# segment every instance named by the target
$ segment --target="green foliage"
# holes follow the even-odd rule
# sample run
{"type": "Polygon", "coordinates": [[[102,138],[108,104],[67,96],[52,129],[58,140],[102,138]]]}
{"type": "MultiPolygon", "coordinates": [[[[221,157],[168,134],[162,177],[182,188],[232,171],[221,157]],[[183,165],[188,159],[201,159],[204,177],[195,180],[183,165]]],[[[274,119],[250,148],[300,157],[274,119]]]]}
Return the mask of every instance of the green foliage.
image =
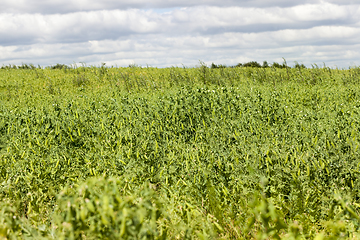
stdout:
{"type": "Polygon", "coordinates": [[[3,201],[0,206],[1,237],[9,239],[25,238],[42,239],[162,239],[331,239],[359,237],[359,159],[360,149],[359,120],[360,108],[359,68],[344,70],[316,67],[309,69],[301,67],[289,68],[284,61],[284,68],[270,67],[255,68],[251,67],[237,68],[208,67],[202,62],[198,68],[170,68],[162,69],[134,66],[126,68],[90,67],[86,66],[50,69],[19,69],[5,68],[0,70],[0,196],[3,201]]]}
{"type": "MultiPolygon", "coordinates": [[[[255,61],[249,61],[251,62],[243,63],[239,63],[234,67],[244,67],[261,68],[266,68],[270,67],[269,63],[267,61],[263,61],[263,65],[255,61]]],[[[274,62],[271,66],[271,67],[276,68],[282,69],[283,68],[289,68],[286,64],[286,62],[285,62],[282,64],[281,64],[274,62]]],[[[303,64],[299,65],[296,61],[295,68],[305,68],[307,67],[303,64]]],[[[212,64],[212,68],[220,67],[223,65],[216,66],[218,65],[212,64]]]]}
{"type": "Polygon", "coordinates": [[[295,62],[295,64],[294,68],[300,69],[304,69],[307,67],[303,64],[299,64],[298,62],[295,62]]]}
{"type": "Polygon", "coordinates": [[[1,239],[5,239],[19,237],[21,230],[21,223],[18,216],[17,211],[16,213],[16,208],[12,207],[11,204],[2,201],[0,204],[0,210],[1,208],[0,217],[0,237],[1,239]]]}
{"type": "Polygon", "coordinates": [[[51,69],[69,69],[70,67],[64,64],[59,64],[59,63],[53,66],[48,67],[51,69]]]}
{"type": "Polygon", "coordinates": [[[213,63],[212,62],[211,67],[212,69],[219,68],[226,68],[226,65],[222,65],[222,64],[217,65],[213,63]]]}
{"type": "Polygon", "coordinates": [[[248,67],[261,68],[261,64],[259,64],[259,63],[255,61],[251,61],[251,62],[246,63],[241,66],[246,67],[248,67]]]}
{"type": "Polygon", "coordinates": [[[288,67],[284,64],[280,64],[276,62],[275,61],[272,65],[273,68],[278,68],[283,69],[281,68],[286,68],[288,67]]]}
{"type": "Polygon", "coordinates": [[[124,182],[117,178],[111,178],[107,179],[101,178],[91,178],[74,190],[68,187],[61,191],[58,197],[57,206],[54,217],[54,225],[57,226],[56,230],[60,239],[78,239],[82,238],[109,239],[166,239],[166,231],[161,231],[159,224],[164,212],[155,192],[150,187],[146,186],[131,195],[126,196],[124,193],[129,184],[124,182]]]}

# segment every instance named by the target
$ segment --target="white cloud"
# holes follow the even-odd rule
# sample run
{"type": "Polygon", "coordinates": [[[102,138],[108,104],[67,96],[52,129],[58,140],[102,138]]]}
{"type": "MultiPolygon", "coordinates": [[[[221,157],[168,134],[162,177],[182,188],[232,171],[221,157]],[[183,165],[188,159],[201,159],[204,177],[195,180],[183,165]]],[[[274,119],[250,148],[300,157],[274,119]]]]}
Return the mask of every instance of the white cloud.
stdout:
{"type": "MultiPolygon", "coordinates": [[[[2,4],[0,12],[6,13],[10,12],[15,13],[40,13],[44,14],[59,13],[65,13],[83,11],[105,10],[137,8],[138,9],[161,8],[175,8],[201,6],[214,6],[225,7],[229,6],[248,7],[255,7],[259,8],[279,6],[280,7],[286,7],[299,5],[299,1],[291,0],[224,0],[220,1],[216,0],[200,0],[196,1],[190,0],[170,0],[166,1],[162,0],[154,0],[150,1],[146,0],[119,1],[115,0],[104,0],[100,1],[96,0],[53,0],[49,1],[35,0],[2,0],[2,4]]],[[[301,2],[301,4],[312,3],[318,3],[322,1],[318,0],[305,0],[301,2]]],[[[334,1],[338,4],[342,5],[341,1],[334,1]]]]}
{"type": "Polygon", "coordinates": [[[268,28],[273,30],[288,29],[294,24],[296,29],[313,27],[335,19],[353,21],[360,8],[339,7],[326,3],[324,8],[319,5],[310,5],[294,7],[284,9],[278,8],[260,9],[254,7],[249,9],[237,7],[226,8],[214,7],[200,7],[179,9],[166,14],[160,14],[153,11],[148,11],[132,9],[128,10],[108,10],[47,15],[35,14],[0,14],[0,36],[0,44],[4,45],[19,44],[26,44],[36,42],[77,42],[106,39],[115,39],[135,34],[155,34],[176,35],[206,33],[207,34],[215,34],[223,32],[254,32],[268,28]]]}
{"type": "Polygon", "coordinates": [[[360,39],[360,4],[355,4],[348,1],[342,4],[338,1],[311,1],[307,4],[297,5],[295,1],[259,1],[223,1],[223,7],[216,6],[218,1],[206,0],[197,2],[196,6],[189,1],[153,1],[147,6],[171,7],[167,9],[125,9],[145,2],[138,0],[127,3],[116,1],[99,1],[89,0],[69,1],[49,1],[42,7],[39,1],[25,1],[34,3],[34,9],[22,5],[16,6],[13,1],[5,0],[4,7],[0,12],[0,64],[19,64],[26,62],[46,65],[60,63],[85,62],[96,65],[101,62],[128,64],[132,62],[160,66],[184,64],[195,65],[200,60],[228,64],[235,64],[241,61],[282,61],[282,56],[292,61],[297,61],[309,64],[327,59],[335,64],[337,58],[339,63],[348,65],[352,62],[358,61],[358,39],[360,39]],[[54,9],[46,12],[46,5],[51,5],[54,9]],[[55,11],[66,13],[47,14],[55,11]],[[115,7],[114,11],[109,9],[115,7]]]}

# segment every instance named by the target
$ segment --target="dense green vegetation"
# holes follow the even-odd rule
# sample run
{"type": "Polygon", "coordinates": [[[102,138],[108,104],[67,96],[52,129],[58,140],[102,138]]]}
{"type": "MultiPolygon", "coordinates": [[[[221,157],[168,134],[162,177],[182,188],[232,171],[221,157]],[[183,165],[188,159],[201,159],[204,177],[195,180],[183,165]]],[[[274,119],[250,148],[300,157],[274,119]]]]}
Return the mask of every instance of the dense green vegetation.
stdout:
{"type": "Polygon", "coordinates": [[[126,68],[87,67],[21,68],[4,67],[0,73],[0,239],[7,239],[225,239],[358,239],[360,219],[360,183],[359,179],[360,157],[360,68],[342,70],[326,68],[280,67],[208,67],[203,64],[196,68],[144,68],[133,66],[126,68]]]}

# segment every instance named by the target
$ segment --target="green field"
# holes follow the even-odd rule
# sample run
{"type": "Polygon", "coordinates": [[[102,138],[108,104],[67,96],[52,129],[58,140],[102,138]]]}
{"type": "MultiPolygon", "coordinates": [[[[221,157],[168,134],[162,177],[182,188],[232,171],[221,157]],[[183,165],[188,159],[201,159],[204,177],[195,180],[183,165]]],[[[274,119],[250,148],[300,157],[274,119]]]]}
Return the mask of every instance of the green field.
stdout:
{"type": "Polygon", "coordinates": [[[210,68],[204,65],[194,68],[158,68],[131,66],[126,68],[86,67],[14,69],[9,67],[0,70],[0,239],[319,239],[360,239],[360,68],[332,69],[326,67],[300,68],[262,68],[244,67],[210,68]]]}

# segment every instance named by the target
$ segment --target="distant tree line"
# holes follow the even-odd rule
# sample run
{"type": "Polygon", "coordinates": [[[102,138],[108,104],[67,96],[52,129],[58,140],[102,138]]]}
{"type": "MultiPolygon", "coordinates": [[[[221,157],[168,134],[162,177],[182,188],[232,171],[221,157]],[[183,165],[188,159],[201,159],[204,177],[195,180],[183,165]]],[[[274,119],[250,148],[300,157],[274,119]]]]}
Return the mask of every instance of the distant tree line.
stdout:
{"type": "MultiPolygon", "coordinates": [[[[8,64],[10,65],[3,65],[0,69],[42,69],[43,67],[39,65],[37,66],[36,66],[32,64],[28,64],[16,65],[12,64],[14,65],[8,64]]],[[[65,69],[63,68],[69,69],[70,67],[64,64],[57,64],[53,66],[49,66],[45,68],[52,69],[65,69]]]]}
{"type": "MultiPolygon", "coordinates": [[[[226,68],[231,67],[229,68],[242,67],[265,68],[269,68],[269,67],[282,69],[283,68],[292,68],[287,65],[285,61],[281,64],[275,62],[270,65],[267,61],[264,61],[262,65],[256,61],[249,61],[251,62],[243,63],[238,63],[237,65],[233,66],[229,66],[223,65],[221,64],[217,65],[213,63],[211,64],[210,68],[214,69],[219,68],[226,68]]],[[[36,66],[32,64],[28,64],[16,65],[12,65],[8,64],[10,65],[2,66],[1,69],[42,69],[41,65],[36,66]]],[[[48,69],[70,69],[71,67],[67,65],[58,63],[58,64],[46,67],[48,69]]],[[[296,62],[294,68],[306,68],[305,64],[300,64],[296,62]]],[[[133,67],[137,65],[129,65],[129,67],[133,67]]],[[[103,68],[105,64],[102,64],[103,68]]]]}
{"type": "MultiPolygon", "coordinates": [[[[286,68],[292,68],[285,63],[285,60],[283,64],[280,64],[276,62],[270,65],[267,61],[264,61],[262,65],[256,61],[249,61],[251,62],[243,63],[238,63],[238,64],[234,66],[230,66],[231,68],[238,67],[244,67],[263,68],[271,68],[269,67],[276,68],[281,68],[279,69],[286,68]]],[[[221,65],[217,65],[213,63],[212,63],[210,67],[211,68],[215,69],[216,68],[227,68],[227,66],[225,65],[219,64],[221,65]]],[[[307,67],[303,64],[299,64],[298,62],[295,62],[295,64],[294,68],[305,68],[307,67]]]]}
{"type": "Polygon", "coordinates": [[[36,66],[32,64],[23,64],[18,66],[13,64],[14,65],[8,64],[10,65],[2,66],[1,69],[37,69],[37,68],[41,69],[41,66],[40,65],[36,66]]]}

